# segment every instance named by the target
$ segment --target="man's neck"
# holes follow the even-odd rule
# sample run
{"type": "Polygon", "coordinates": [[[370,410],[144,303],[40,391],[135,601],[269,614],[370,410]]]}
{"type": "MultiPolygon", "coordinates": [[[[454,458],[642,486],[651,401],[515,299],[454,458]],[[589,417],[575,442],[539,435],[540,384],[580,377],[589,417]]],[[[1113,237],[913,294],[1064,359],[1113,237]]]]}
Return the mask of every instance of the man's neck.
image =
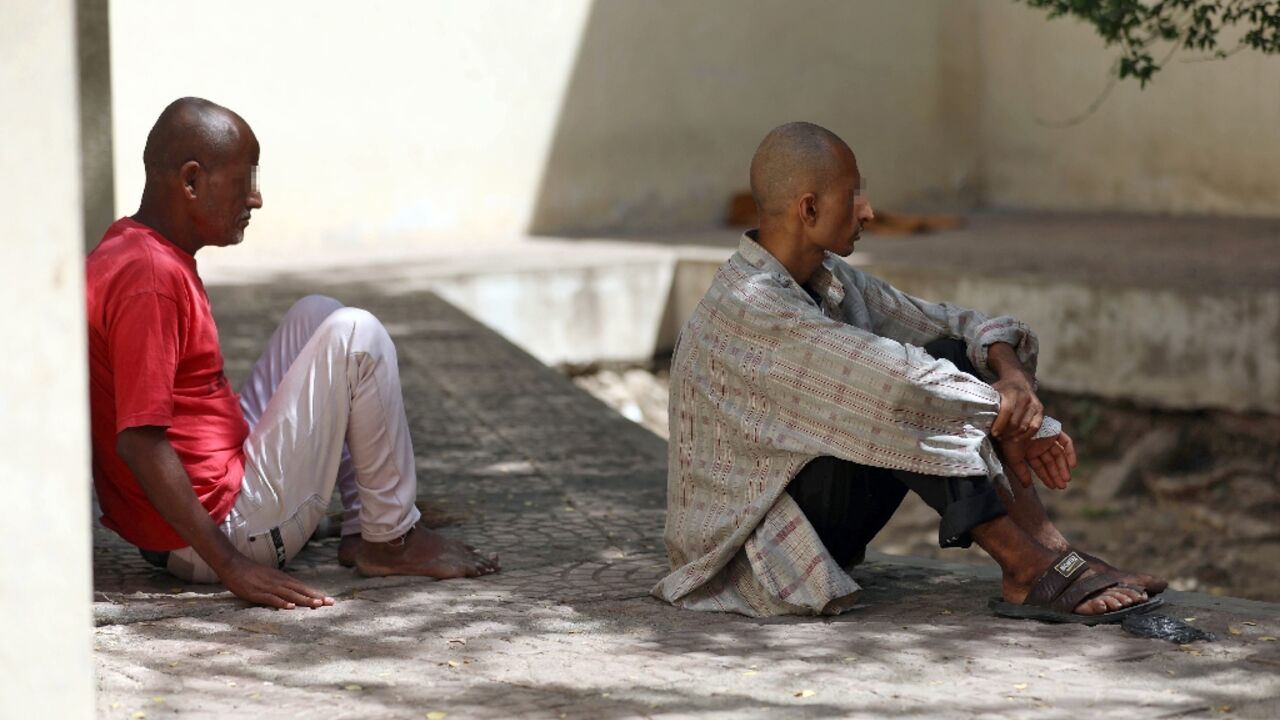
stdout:
{"type": "Polygon", "coordinates": [[[146,203],[145,198],[143,203],[131,219],[154,230],[168,242],[189,255],[193,256],[200,249],[199,245],[192,246],[188,240],[189,234],[182,231],[180,227],[164,214],[157,212],[146,203]]]}
{"type": "Polygon", "coordinates": [[[804,243],[800,236],[787,232],[787,228],[773,227],[763,222],[757,233],[757,242],[785,267],[793,279],[801,285],[805,285],[822,265],[825,255],[823,249],[804,243]]]}

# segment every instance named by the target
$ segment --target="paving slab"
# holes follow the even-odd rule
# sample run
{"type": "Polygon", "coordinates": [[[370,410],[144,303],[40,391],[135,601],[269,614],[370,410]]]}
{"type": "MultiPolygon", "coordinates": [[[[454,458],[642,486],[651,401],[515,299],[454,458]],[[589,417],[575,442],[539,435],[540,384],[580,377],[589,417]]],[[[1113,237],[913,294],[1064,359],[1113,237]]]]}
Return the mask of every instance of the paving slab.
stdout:
{"type": "MultiPolygon", "coordinates": [[[[1183,647],[1129,636],[1116,627],[1064,627],[994,618],[984,605],[1000,589],[995,572],[960,564],[877,554],[853,573],[866,590],[857,609],[838,618],[754,618],[676,610],[647,595],[666,568],[661,548],[666,452],[664,441],[624,419],[507,341],[429,293],[390,292],[386,285],[354,283],[330,293],[381,316],[396,337],[420,477],[419,502],[446,532],[502,554],[503,572],[480,579],[439,582],[400,578],[363,579],[336,564],[336,540],[314,542],[293,562],[294,573],[338,598],[334,608],[290,611],[248,607],[217,586],[189,586],[153,568],[105,529],[96,529],[94,613],[99,715],[106,718],[217,717],[435,718],[826,717],[1280,717],[1280,606],[1171,591],[1169,613],[1218,634],[1219,641],[1183,647]]],[[[270,284],[210,288],[232,381],[242,380],[278,318],[307,288],[279,280],[270,284]]]]}

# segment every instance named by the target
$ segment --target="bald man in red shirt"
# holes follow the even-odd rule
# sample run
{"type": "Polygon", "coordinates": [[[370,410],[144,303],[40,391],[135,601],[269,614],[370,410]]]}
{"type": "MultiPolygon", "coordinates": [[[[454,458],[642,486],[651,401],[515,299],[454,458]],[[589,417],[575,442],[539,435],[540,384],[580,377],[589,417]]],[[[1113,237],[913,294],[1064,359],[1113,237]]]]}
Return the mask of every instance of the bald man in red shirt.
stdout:
{"type": "Polygon", "coordinates": [[[249,125],[236,113],[200,98],[182,98],[167,106],[150,132],[144,152],[146,183],[138,213],[113,224],[86,262],[93,475],[105,525],[139,548],[147,559],[189,582],[221,582],[245,601],[283,608],[333,605],[333,598],[287,575],[282,568],[303,547],[324,513],[336,483],[341,488],[345,512],[339,560],[366,575],[422,575],[440,578],[472,577],[498,570],[497,559],[421,526],[417,508],[415,463],[403,406],[394,344],[375,316],[322,296],[305,297],[289,310],[238,396],[226,379],[217,331],[194,255],[203,247],[237,245],[263,199],[255,181],[260,147],[249,125]]]}

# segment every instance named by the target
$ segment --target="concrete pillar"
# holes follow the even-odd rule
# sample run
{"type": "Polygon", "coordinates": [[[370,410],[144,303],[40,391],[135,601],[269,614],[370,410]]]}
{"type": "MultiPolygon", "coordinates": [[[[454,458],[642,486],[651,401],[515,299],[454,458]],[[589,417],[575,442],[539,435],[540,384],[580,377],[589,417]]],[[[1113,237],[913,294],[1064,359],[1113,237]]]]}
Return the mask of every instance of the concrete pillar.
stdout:
{"type": "Polygon", "coordinates": [[[0,384],[0,486],[4,491],[4,547],[0,565],[0,717],[90,718],[94,713],[91,602],[92,598],[86,353],[83,288],[83,224],[77,90],[76,18],[74,1],[0,2],[0,92],[5,108],[0,114],[0,211],[7,222],[0,243],[0,331],[4,338],[5,381],[0,384]]]}

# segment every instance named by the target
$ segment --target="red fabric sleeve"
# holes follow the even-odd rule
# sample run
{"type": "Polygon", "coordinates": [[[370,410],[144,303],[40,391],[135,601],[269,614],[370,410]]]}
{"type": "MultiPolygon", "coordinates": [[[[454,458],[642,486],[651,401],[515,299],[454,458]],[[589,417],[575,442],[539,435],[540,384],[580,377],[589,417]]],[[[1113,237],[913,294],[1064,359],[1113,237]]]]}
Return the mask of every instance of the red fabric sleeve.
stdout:
{"type": "Polygon", "coordinates": [[[116,432],[139,426],[172,426],[174,412],[174,385],[180,348],[180,322],[176,301],[152,291],[143,291],[121,300],[108,324],[107,343],[113,369],[116,411],[116,432]]]}

